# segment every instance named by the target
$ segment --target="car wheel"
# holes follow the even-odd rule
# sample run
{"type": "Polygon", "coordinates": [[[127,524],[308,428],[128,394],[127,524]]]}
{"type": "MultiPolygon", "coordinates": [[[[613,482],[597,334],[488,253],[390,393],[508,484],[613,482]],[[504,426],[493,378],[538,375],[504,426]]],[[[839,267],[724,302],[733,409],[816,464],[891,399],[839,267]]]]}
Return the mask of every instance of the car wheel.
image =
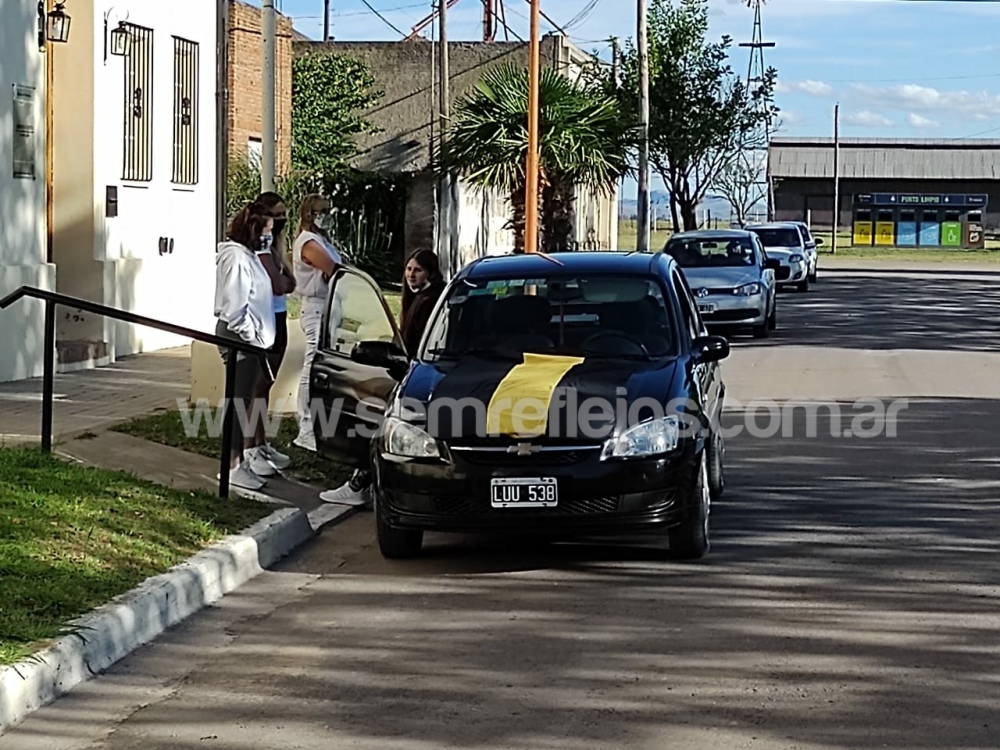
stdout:
{"type": "Polygon", "coordinates": [[[720,431],[712,434],[712,439],[709,445],[708,468],[708,477],[711,499],[716,501],[723,496],[725,488],[724,463],[725,447],[724,439],[720,431]]]}
{"type": "Polygon", "coordinates": [[[710,547],[709,536],[709,518],[711,499],[707,467],[708,463],[708,451],[704,450],[701,455],[696,480],[692,490],[691,513],[683,523],[669,530],[669,543],[671,556],[676,559],[685,560],[699,559],[707,553],[710,547]]]}
{"type": "Polygon", "coordinates": [[[381,498],[377,498],[375,504],[376,530],[379,547],[382,556],[388,559],[402,559],[414,557],[420,552],[423,540],[423,534],[422,530],[399,529],[391,526],[385,517],[381,498]]]}
{"type": "Polygon", "coordinates": [[[769,337],[771,328],[767,319],[759,325],[753,326],[752,334],[755,339],[764,339],[769,337]]]}
{"type": "Polygon", "coordinates": [[[818,276],[818,269],[815,269],[811,275],[810,275],[808,280],[813,283],[817,282],[818,276]]]}
{"type": "Polygon", "coordinates": [[[801,292],[805,292],[809,291],[810,285],[809,279],[807,278],[796,285],[797,291],[801,292]]]}
{"type": "Polygon", "coordinates": [[[769,316],[767,321],[768,325],[768,329],[772,331],[776,330],[777,324],[777,314],[776,303],[775,303],[769,316]]]}

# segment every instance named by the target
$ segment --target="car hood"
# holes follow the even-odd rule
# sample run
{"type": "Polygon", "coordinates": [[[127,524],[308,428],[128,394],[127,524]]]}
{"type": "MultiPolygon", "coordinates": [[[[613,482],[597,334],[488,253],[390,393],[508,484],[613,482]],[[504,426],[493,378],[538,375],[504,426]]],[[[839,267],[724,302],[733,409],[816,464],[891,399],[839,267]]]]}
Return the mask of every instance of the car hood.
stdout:
{"type": "Polygon", "coordinates": [[[547,437],[552,440],[582,441],[605,438],[613,431],[616,418],[624,420],[634,405],[640,419],[652,416],[649,408],[638,409],[647,403],[665,404],[684,395],[682,359],[671,359],[649,362],[609,359],[585,359],[581,362],[558,362],[555,358],[529,355],[526,359],[492,359],[470,356],[457,362],[433,363],[415,362],[397,392],[389,413],[399,414],[402,407],[416,411],[422,416],[409,418],[424,424],[434,437],[444,440],[497,437],[501,427],[509,423],[514,403],[524,397],[523,420],[528,427],[539,415],[547,415],[547,437]],[[515,384],[515,380],[553,389],[549,402],[532,387],[530,395],[515,384]],[[489,406],[494,397],[501,403],[506,397],[510,406],[491,412],[500,422],[488,421],[489,406]],[[578,418],[581,412],[592,415],[589,425],[578,418]]]}
{"type": "Polygon", "coordinates": [[[700,288],[735,287],[760,280],[760,274],[756,267],[716,267],[712,268],[681,268],[682,272],[691,289],[695,291],[700,288]]]}

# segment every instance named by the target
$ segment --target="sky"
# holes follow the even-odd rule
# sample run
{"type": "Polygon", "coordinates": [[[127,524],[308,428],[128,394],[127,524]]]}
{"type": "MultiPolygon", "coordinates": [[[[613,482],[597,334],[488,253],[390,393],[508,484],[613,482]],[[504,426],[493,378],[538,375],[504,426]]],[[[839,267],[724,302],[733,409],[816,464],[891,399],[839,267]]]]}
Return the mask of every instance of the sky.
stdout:
{"type": "MultiPolygon", "coordinates": [[[[776,136],[833,136],[835,104],[839,103],[841,137],[940,138],[949,139],[1000,138],[1000,3],[987,0],[766,0],[762,13],[763,37],[776,46],[765,50],[765,64],[778,70],[779,127],[776,136]]],[[[580,47],[609,60],[611,35],[626,39],[635,37],[636,15],[630,3],[619,0],[542,0],[541,8],[580,47]]],[[[430,13],[432,0],[336,0],[332,0],[331,33],[337,40],[397,40],[430,13]]],[[[750,50],[736,46],[752,39],[753,13],[739,0],[710,0],[712,37],[731,36],[730,64],[737,75],[746,76],[750,50]]],[[[481,39],[481,1],[461,0],[449,10],[448,36],[451,41],[481,39]]],[[[281,12],[292,17],[298,30],[316,40],[322,37],[323,0],[277,0],[281,12]]],[[[504,0],[511,32],[528,39],[528,0],[504,0]]],[[[554,28],[542,20],[542,34],[554,28]]]]}

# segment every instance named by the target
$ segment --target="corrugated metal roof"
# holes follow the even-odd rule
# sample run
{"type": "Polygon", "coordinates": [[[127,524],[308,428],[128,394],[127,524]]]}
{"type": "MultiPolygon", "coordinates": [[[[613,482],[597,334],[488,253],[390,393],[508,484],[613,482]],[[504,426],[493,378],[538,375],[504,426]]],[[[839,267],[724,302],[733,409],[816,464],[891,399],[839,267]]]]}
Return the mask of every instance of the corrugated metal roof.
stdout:
{"type": "MultiPolygon", "coordinates": [[[[841,138],[840,143],[840,177],[846,178],[893,179],[935,179],[1000,180],[1000,140],[871,139],[841,138]]],[[[770,168],[774,177],[828,179],[833,177],[833,138],[774,138],[770,145],[770,168]]]]}

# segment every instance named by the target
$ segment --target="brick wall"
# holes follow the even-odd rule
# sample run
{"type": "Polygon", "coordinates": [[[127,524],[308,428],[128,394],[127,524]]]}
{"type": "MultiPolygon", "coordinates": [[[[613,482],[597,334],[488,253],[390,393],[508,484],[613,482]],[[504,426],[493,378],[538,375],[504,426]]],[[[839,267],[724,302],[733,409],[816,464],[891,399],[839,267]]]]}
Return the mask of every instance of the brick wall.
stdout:
{"type": "MultiPolygon", "coordinates": [[[[248,142],[252,139],[260,140],[263,90],[263,41],[260,9],[235,0],[230,0],[228,84],[229,93],[228,118],[230,159],[248,156],[248,142]]],[[[278,13],[276,68],[276,112],[275,119],[277,138],[275,153],[278,173],[283,172],[290,163],[292,134],[291,129],[292,63],[292,21],[278,13]]]]}

